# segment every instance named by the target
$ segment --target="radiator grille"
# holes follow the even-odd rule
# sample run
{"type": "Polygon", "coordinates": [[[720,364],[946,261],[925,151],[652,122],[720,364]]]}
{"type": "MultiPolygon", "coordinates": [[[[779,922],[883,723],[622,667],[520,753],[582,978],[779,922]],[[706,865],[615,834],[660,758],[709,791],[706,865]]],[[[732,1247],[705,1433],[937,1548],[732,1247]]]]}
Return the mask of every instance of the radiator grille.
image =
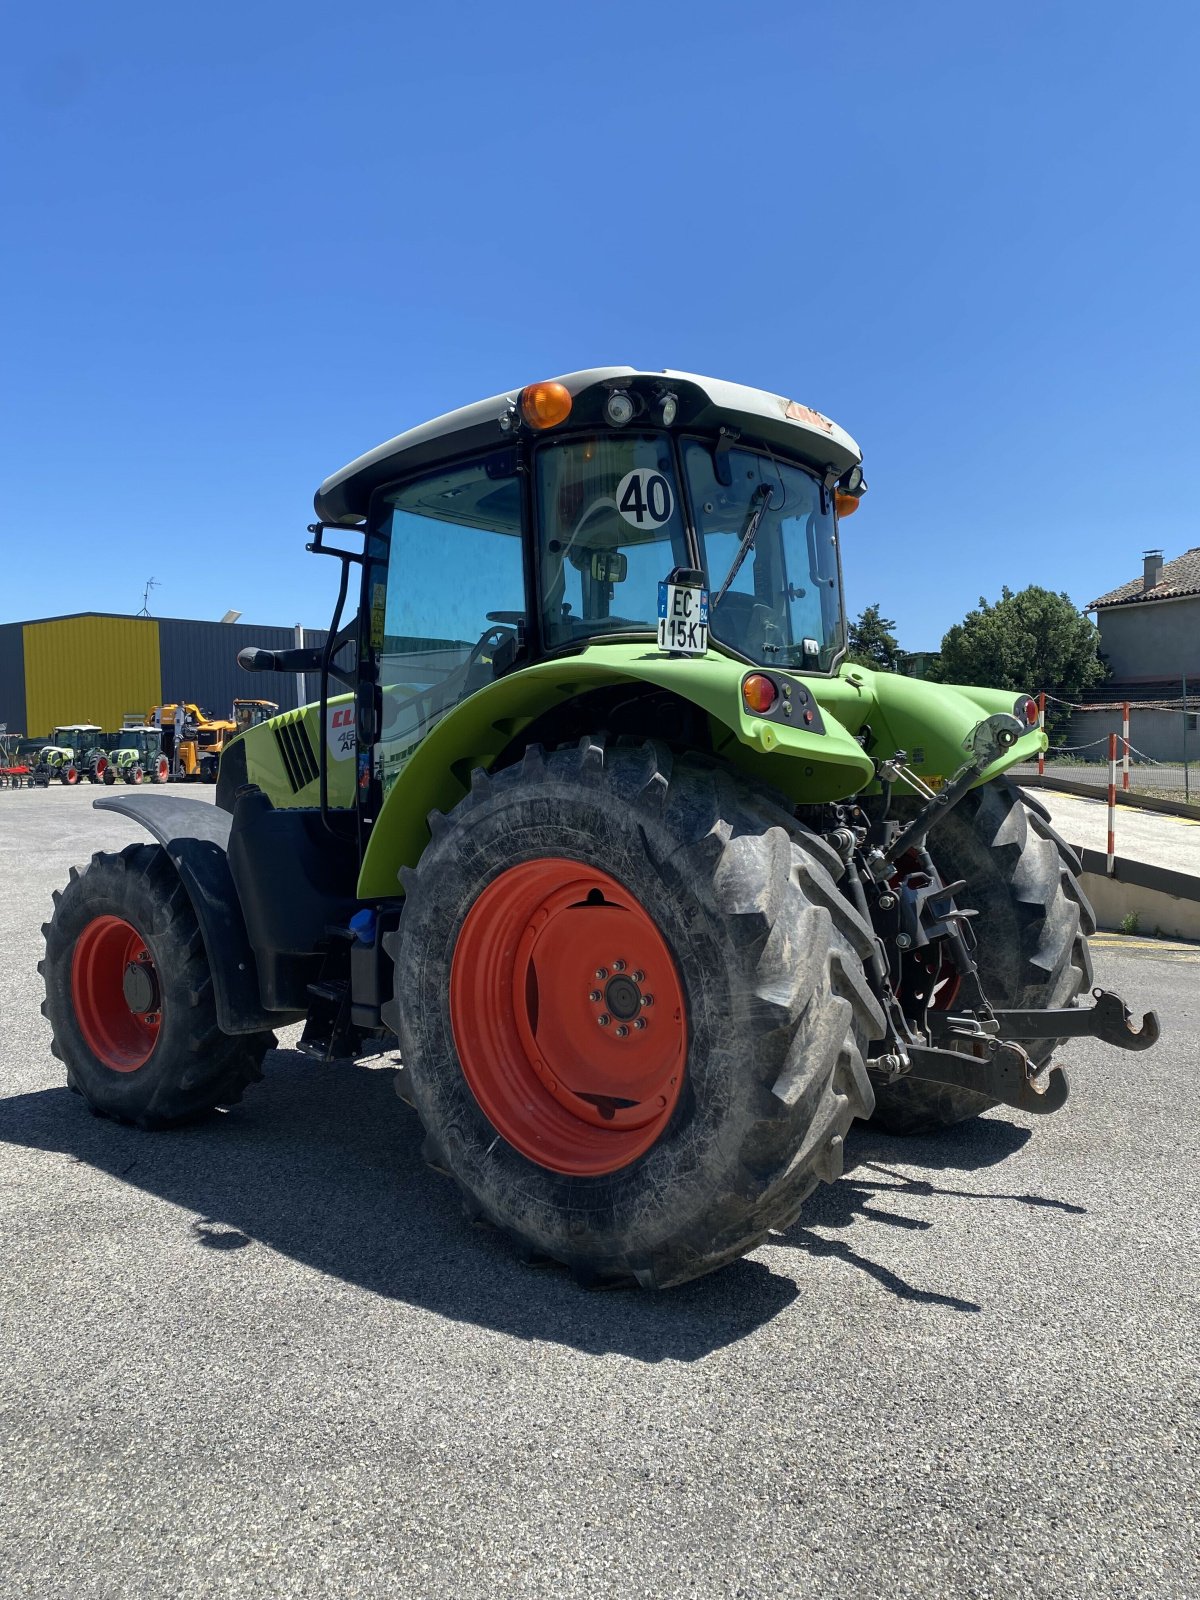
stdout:
{"type": "Polygon", "coordinates": [[[274,731],[281,759],[294,794],[319,778],[319,766],[305,725],[302,719],[276,726],[274,731]]]}

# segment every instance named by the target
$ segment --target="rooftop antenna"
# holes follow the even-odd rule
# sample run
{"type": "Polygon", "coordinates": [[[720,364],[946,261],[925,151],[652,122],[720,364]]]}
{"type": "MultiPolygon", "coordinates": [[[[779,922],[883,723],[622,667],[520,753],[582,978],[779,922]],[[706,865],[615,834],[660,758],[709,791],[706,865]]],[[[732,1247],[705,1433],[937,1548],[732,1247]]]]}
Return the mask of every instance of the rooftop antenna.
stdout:
{"type": "Polygon", "coordinates": [[[151,577],[145,583],[143,598],[143,604],[141,609],[136,615],[140,617],[150,618],[150,613],[148,607],[148,601],[151,590],[155,587],[161,586],[158,579],[151,577]]]}

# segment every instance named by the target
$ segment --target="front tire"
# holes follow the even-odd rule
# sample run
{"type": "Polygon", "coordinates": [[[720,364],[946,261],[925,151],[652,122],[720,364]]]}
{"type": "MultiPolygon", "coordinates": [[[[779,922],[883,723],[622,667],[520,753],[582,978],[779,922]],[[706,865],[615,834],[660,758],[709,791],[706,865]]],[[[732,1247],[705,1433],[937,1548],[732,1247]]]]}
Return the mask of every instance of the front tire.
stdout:
{"type": "MultiPolygon", "coordinates": [[[[971,923],[978,945],[975,955],[985,996],[998,1008],[1055,1009],[1072,1007],[1092,983],[1092,961],[1086,940],[1096,927],[1093,911],[1079,883],[1080,861],[1050,825],[1048,813],[1003,777],[972,792],[931,833],[927,846],[944,881],[966,879],[966,888],[955,897],[958,907],[978,911],[971,923]]],[[[974,1117],[999,1103],[972,1091],[902,1077],[890,1083],[876,1083],[874,1124],[893,1134],[927,1133],[974,1117]]],[[[1038,1065],[1048,1062],[1063,1040],[1030,1041],[1024,1048],[1038,1065]]]]}
{"type": "Polygon", "coordinates": [[[840,1175],[844,1134],[873,1104],[861,1050],[884,1024],[860,965],[873,937],[829,875],[841,865],[827,847],[770,800],[720,769],[671,756],[659,745],[607,750],[591,738],[545,758],[538,746],[492,779],[477,771],[470,794],[448,817],[431,816],[432,842],[406,882],[400,931],[387,941],[397,972],[395,1001],[385,1014],[400,1038],[409,1093],[427,1132],[426,1159],[455,1178],[469,1208],[509,1234],[524,1251],[561,1261],[585,1281],[632,1279],[656,1289],[684,1282],[731,1261],[792,1222],[816,1183],[840,1175]]]}
{"type": "Polygon", "coordinates": [[[65,1064],[68,1084],[99,1114],[146,1128],[166,1127],[239,1100],[247,1084],[261,1077],[261,1060],[275,1041],[271,1032],[229,1036],[218,1028],[211,973],[194,910],[170,860],[162,846],[134,844],[117,854],[97,854],[82,875],[73,868],[67,888],[55,894],[52,920],[43,926],[47,952],[39,967],[47,993],[41,1009],[53,1028],[52,1052],[65,1064]]]}

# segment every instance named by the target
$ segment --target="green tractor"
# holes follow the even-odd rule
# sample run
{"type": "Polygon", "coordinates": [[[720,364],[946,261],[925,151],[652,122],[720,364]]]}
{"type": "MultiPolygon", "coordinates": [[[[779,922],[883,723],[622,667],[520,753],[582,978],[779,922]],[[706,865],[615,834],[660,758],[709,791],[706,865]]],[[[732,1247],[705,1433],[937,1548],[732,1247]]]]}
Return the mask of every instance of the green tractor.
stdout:
{"type": "Polygon", "coordinates": [[[106,742],[108,736],[97,724],[79,724],[56,727],[48,743],[41,747],[33,774],[35,781],[44,787],[53,779],[73,787],[83,781],[102,782],[107,761],[106,742]]]}
{"type": "Polygon", "coordinates": [[[1034,698],[991,689],[934,685],[847,664],[838,529],[866,491],[856,443],[820,412],[759,390],[686,374],[607,367],[540,383],[449,413],[364,455],[320,486],[308,549],[340,563],[339,601],[322,648],[241,652],[246,669],[320,673],[319,702],[248,729],[224,748],[214,806],[174,796],[116,794],[95,802],[135,818],[156,841],[97,856],[56,897],[42,969],[56,1053],[93,1111],[151,1128],[235,1101],[256,1077],[277,1025],[304,1022],[300,1048],[323,1061],[399,1050],[398,1092],[421,1118],[428,1161],[458,1184],[468,1214],[506,1231],[523,1254],[564,1262],[581,1281],[676,1285],[733,1260],[794,1221],[811,1190],[842,1172],[843,1141],[857,1117],[897,1132],[943,1128],[1001,1103],[1038,1114],[1063,1105],[1067,1081],[1052,1057],[1063,1040],[1089,1035],[1130,1050],[1152,1045],[1159,1026],[1091,985],[1091,914],[1071,851],[1005,773],[1046,746],[1034,698]]]}
{"type": "Polygon", "coordinates": [[[110,736],[112,742],[109,749],[107,766],[102,776],[105,783],[111,785],[119,781],[136,786],[145,783],[165,784],[170,778],[170,764],[162,746],[162,730],[157,727],[138,724],[110,736]]]}

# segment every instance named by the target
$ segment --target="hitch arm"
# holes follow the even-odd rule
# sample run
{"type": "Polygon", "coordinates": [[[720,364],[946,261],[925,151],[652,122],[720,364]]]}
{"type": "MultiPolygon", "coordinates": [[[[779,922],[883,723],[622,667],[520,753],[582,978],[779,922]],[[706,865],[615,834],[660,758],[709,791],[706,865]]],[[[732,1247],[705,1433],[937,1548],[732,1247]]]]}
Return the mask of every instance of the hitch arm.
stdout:
{"type": "Polygon", "coordinates": [[[986,1056],[980,1056],[924,1046],[907,1046],[912,1069],[903,1077],[971,1091],[1028,1113],[1049,1114],[1060,1109],[1068,1097],[1068,1083],[1063,1071],[1051,1064],[1037,1071],[1020,1047],[988,1041],[986,1056]]]}
{"type": "Polygon", "coordinates": [[[1160,1026],[1156,1012],[1151,1011],[1143,1015],[1140,1030],[1132,1027],[1132,1014],[1116,994],[1097,988],[1092,992],[1096,1003],[1093,1007],[1056,1010],[997,1009],[992,1012],[1002,1037],[1016,1039],[1094,1037],[1117,1048],[1138,1051],[1150,1048],[1160,1037],[1160,1026]]]}

